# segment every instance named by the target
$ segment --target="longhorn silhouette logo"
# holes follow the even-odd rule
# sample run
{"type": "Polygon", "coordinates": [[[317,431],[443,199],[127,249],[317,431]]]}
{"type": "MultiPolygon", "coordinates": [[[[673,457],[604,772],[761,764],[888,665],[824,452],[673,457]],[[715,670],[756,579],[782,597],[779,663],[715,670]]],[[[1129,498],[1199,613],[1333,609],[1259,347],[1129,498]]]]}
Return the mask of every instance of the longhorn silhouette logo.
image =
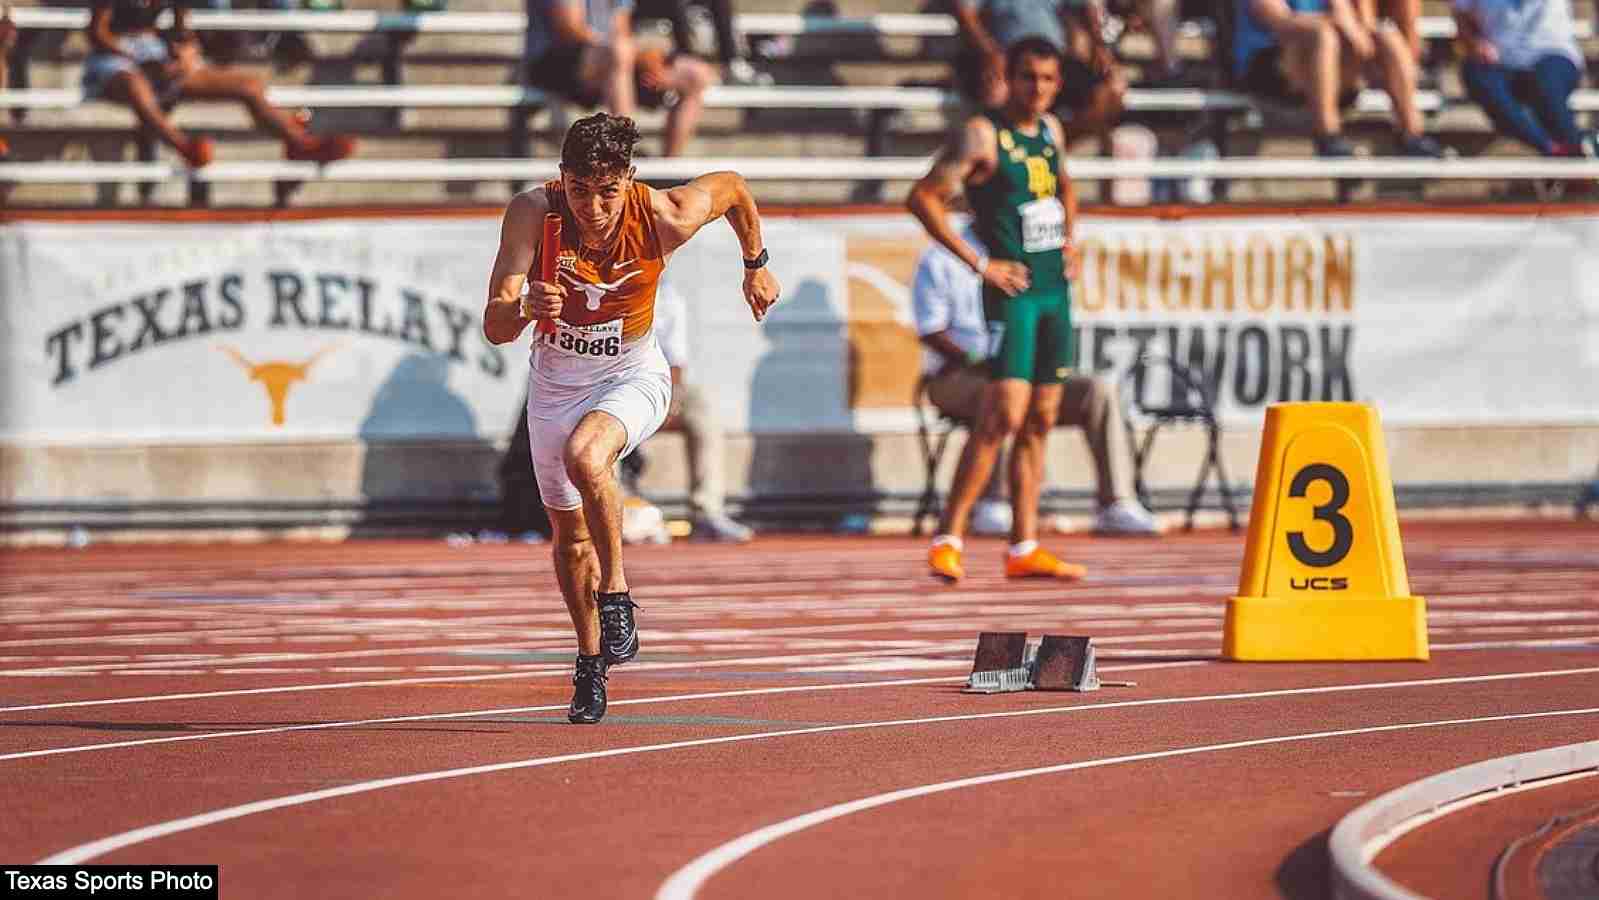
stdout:
{"type": "Polygon", "coordinates": [[[333,350],[333,346],[323,348],[302,363],[276,361],[257,364],[251,362],[236,350],[225,345],[218,345],[218,349],[239,364],[246,372],[251,381],[260,382],[266,390],[271,407],[271,421],[274,426],[282,426],[285,420],[285,403],[290,386],[307,378],[310,368],[321,358],[333,350]]]}
{"type": "Polygon", "coordinates": [[[623,285],[632,278],[643,273],[641,269],[628,272],[613,283],[598,282],[594,283],[586,283],[564,272],[560,273],[569,283],[583,292],[587,300],[586,307],[589,311],[595,311],[599,309],[603,296],[607,293],[618,290],[623,285]]]}

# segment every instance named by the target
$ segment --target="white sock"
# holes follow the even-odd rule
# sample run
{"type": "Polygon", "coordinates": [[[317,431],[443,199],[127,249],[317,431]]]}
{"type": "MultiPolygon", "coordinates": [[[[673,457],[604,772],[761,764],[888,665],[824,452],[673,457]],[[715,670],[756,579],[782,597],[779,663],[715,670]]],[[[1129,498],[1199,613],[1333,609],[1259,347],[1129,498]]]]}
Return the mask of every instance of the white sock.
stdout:
{"type": "Polygon", "coordinates": [[[942,534],[934,537],[932,541],[932,546],[936,548],[940,546],[949,546],[953,548],[958,552],[963,552],[963,541],[960,537],[949,534],[942,534]]]}
{"type": "Polygon", "coordinates": [[[1039,545],[1037,540],[1030,540],[1012,544],[1009,550],[1009,555],[1013,558],[1019,558],[1024,557],[1036,550],[1039,545]]]}

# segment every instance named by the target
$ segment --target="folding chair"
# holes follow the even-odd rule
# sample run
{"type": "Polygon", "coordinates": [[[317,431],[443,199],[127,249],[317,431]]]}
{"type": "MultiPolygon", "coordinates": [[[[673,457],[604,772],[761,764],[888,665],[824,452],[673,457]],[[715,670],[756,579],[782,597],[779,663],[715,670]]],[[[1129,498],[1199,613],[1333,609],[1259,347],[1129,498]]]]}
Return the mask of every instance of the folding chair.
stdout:
{"type": "Polygon", "coordinates": [[[917,381],[913,402],[917,423],[917,432],[924,463],[925,475],[924,484],[913,520],[912,535],[923,535],[924,519],[930,516],[936,521],[942,514],[942,498],[938,488],[938,470],[951,436],[966,424],[940,413],[927,397],[927,379],[925,375],[917,381]]]}
{"type": "Polygon", "coordinates": [[[1192,530],[1195,515],[1214,469],[1222,504],[1228,514],[1229,528],[1239,530],[1238,516],[1219,450],[1220,429],[1214,413],[1214,404],[1202,381],[1189,367],[1168,357],[1146,354],[1138,359],[1123,376],[1119,385],[1124,424],[1133,460],[1134,491],[1145,508],[1155,510],[1143,474],[1156,435],[1162,426],[1177,423],[1202,424],[1206,429],[1208,441],[1206,456],[1185,508],[1185,530],[1192,530]],[[1146,381],[1158,389],[1163,378],[1169,390],[1169,403],[1161,405],[1145,401],[1146,381]]]}

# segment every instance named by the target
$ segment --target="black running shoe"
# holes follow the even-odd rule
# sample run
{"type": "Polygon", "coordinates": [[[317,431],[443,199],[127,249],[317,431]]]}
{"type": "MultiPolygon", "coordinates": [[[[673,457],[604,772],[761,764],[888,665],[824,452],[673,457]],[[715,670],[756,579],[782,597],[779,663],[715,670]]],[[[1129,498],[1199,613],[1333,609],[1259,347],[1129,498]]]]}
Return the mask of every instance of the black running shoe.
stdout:
{"type": "Polygon", "coordinates": [[[578,654],[573,681],[575,689],[568,713],[569,722],[576,724],[596,724],[604,717],[607,704],[607,667],[602,655],[587,656],[578,654]]]}
{"type": "Polygon", "coordinates": [[[639,642],[633,610],[638,606],[631,599],[628,591],[611,593],[598,593],[597,597],[601,634],[601,649],[607,665],[617,665],[628,662],[638,654],[639,642]]]}

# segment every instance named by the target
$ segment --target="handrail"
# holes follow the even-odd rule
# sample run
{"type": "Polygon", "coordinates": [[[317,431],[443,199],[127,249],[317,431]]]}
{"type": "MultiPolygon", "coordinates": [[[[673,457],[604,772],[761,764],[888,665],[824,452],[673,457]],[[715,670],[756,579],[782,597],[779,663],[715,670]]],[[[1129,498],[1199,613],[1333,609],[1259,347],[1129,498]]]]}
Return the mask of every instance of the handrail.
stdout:
{"type": "MultiPolygon", "coordinates": [[[[224,183],[229,182],[536,181],[555,176],[558,159],[484,159],[346,160],[329,164],[283,161],[218,162],[194,171],[178,163],[74,162],[0,163],[0,182],[39,183],[154,182],[224,183]]],[[[1599,160],[1520,158],[1489,158],[1465,160],[1394,158],[1345,159],[1261,158],[1119,160],[1085,157],[1069,162],[1073,179],[1096,182],[1119,178],[1200,178],[1300,180],[1328,179],[1475,180],[1570,180],[1599,178],[1599,160]]],[[[686,180],[708,171],[731,169],[752,180],[836,181],[917,179],[927,172],[932,160],[918,157],[842,158],[755,157],[639,159],[638,177],[650,180],[686,180]]]]}
{"type": "MultiPolygon", "coordinates": [[[[438,34],[521,34],[526,26],[525,14],[510,12],[440,12],[406,13],[355,10],[318,12],[284,11],[192,11],[188,19],[194,30],[220,31],[403,32],[438,34]]],[[[954,17],[943,14],[884,14],[856,17],[807,16],[796,14],[735,14],[735,30],[748,34],[791,36],[851,34],[890,37],[948,37],[959,33],[954,17]]],[[[76,30],[87,26],[90,11],[77,8],[29,7],[13,10],[13,19],[21,30],[76,30]]],[[[1446,40],[1455,37],[1455,23],[1451,17],[1425,16],[1418,19],[1418,31],[1425,39],[1446,40]]],[[[1595,35],[1591,20],[1576,21],[1577,38],[1586,39],[1595,35]]]]}

